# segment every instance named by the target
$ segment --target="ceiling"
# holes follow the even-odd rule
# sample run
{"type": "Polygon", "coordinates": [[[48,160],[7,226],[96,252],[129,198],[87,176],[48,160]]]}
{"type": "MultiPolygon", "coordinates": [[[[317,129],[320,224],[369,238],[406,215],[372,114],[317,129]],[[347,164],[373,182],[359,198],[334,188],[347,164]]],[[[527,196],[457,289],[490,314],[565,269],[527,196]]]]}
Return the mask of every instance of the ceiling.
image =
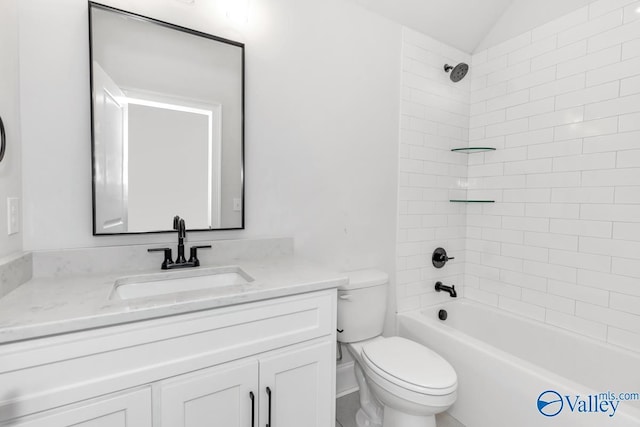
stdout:
{"type": "Polygon", "coordinates": [[[409,27],[468,53],[472,53],[490,31],[508,7],[513,0],[356,0],[359,4],[405,26],[409,27]]]}

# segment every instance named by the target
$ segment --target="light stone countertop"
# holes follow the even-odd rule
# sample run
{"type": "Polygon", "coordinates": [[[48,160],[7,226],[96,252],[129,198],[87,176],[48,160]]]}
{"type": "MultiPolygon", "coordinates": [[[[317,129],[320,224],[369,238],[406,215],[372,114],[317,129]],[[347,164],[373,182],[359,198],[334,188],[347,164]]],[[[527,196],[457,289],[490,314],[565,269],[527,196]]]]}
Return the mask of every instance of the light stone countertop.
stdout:
{"type": "MultiPolygon", "coordinates": [[[[347,283],[347,276],[343,273],[333,272],[303,260],[292,257],[274,258],[264,258],[258,261],[241,261],[236,264],[256,280],[249,284],[169,294],[160,296],[122,300],[113,294],[114,282],[119,278],[162,272],[159,268],[147,271],[122,272],[109,274],[77,275],[64,277],[35,277],[0,299],[0,344],[89,329],[185,313],[334,288],[347,283]]],[[[199,268],[217,267],[215,265],[207,265],[199,268]]],[[[180,273],[192,269],[177,269],[180,273]]]]}

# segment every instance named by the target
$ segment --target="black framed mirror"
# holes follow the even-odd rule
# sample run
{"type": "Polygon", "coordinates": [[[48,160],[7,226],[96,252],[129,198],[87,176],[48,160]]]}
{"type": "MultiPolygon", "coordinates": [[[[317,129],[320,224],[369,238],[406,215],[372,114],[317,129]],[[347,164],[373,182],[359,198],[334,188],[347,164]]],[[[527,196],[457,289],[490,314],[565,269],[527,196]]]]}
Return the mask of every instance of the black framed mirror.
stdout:
{"type": "Polygon", "coordinates": [[[93,235],[167,232],[172,231],[172,218],[177,215],[185,219],[188,231],[244,229],[244,44],[96,3],[89,2],[91,89],[93,197],[93,235]]]}
{"type": "Polygon", "coordinates": [[[6,147],[6,134],[4,124],[2,119],[0,116],[0,162],[2,161],[5,155],[6,147]]]}

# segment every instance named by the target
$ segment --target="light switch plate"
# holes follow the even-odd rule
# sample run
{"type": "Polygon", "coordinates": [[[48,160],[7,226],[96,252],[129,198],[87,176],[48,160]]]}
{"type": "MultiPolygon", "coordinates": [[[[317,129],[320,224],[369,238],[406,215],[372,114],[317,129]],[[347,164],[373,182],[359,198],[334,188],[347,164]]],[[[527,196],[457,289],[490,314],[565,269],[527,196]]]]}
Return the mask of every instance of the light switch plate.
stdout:
{"type": "Polygon", "coordinates": [[[242,207],[242,203],[240,198],[234,198],[233,201],[233,210],[236,211],[241,211],[242,207]]]}
{"type": "Polygon", "coordinates": [[[7,200],[7,229],[8,235],[16,234],[20,232],[20,198],[10,197],[7,200]]]}

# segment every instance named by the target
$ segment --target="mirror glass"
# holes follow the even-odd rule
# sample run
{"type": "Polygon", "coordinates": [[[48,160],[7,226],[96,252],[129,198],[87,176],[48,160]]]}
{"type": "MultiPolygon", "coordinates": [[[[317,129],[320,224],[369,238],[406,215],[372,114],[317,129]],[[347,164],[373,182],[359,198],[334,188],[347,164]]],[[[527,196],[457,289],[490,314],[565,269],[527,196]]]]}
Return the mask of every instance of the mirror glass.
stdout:
{"type": "Polygon", "coordinates": [[[244,226],[243,155],[244,74],[244,48],[242,44],[90,2],[94,235],[172,231],[174,216],[184,217],[188,230],[238,229],[244,226]]]}

